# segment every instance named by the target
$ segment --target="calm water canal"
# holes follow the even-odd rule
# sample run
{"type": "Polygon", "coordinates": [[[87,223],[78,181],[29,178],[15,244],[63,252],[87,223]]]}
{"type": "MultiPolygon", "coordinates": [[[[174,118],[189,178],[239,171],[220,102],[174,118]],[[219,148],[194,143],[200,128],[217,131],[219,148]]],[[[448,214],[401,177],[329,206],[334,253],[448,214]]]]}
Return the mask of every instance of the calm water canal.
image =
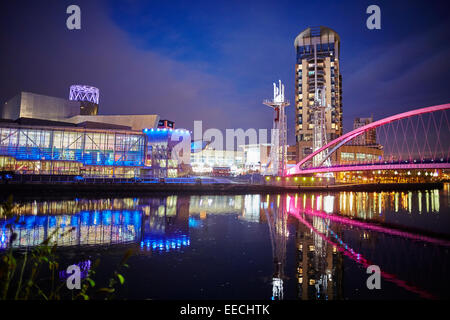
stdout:
{"type": "MultiPolygon", "coordinates": [[[[449,184],[442,190],[434,190],[406,192],[369,192],[307,193],[276,195],[231,195],[178,196],[114,199],[85,199],[24,202],[14,211],[21,216],[16,228],[20,236],[14,245],[23,248],[35,246],[58,226],[61,232],[75,226],[75,231],[58,239],[60,257],[65,266],[99,258],[101,262],[97,270],[97,282],[106,281],[128,248],[136,249],[129,262],[130,268],[124,272],[125,284],[120,292],[121,298],[132,299],[391,299],[449,298],[450,199],[449,184]],[[368,265],[378,265],[382,273],[380,290],[369,290],[366,285],[368,265]]],[[[5,221],[0,219],[0,245],[4,250],[9,236],[5,221]]]]}

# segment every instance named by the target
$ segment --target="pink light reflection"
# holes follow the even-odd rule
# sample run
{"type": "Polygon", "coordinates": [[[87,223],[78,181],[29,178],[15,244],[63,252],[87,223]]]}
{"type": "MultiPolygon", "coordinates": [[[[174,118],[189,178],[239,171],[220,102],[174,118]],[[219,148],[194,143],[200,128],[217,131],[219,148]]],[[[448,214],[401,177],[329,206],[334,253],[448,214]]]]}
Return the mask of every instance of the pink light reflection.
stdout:
{"type": "MultiPolygon", "coordinates": [[[[366,268],[373,264],[364,258],[361,254],[357,253],[352,249],[345,249],[337,244],[328,239],[327,237],[317,230],[297,213],[288,212],[293,216],[302,222],[306,226],[311,230],[318,235],[325,241],[347,256],[354,261],[362,265],[366,268]]],[[[434,295],[407,283],[406,281],[397,278],[395,275],[381,271],[381,276],[388,281],[393,283],[411,292],[415,293],[419,295],[423,298],[430,299],[437,299],[434,295]]]]}

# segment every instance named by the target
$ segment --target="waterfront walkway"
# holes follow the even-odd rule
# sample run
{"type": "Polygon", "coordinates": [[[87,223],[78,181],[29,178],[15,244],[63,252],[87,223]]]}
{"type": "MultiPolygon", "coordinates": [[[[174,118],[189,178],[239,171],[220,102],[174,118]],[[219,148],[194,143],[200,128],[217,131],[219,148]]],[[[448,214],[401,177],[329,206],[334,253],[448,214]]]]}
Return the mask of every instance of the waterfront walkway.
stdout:
{"type": "Polygon", "coordinates": [[[334,192],[343,191],[385,191],[398,190],[441,189],[444,184],[439,182],[429,183],[400,183],[372,184],[343,184],[310,186],[302,185],[296,186],[280,185],[265,183],[259,184],[228,182],[224,180],[218,181],[210,181],[196,180],[188,181],[180,180],[176,182],[168,179],[156,182],[135,181],[131,180],[121,181],[114,181],[105,179],[89,182],[85,181],[77,182],[72,181],[50,182],[39,181],[17,182],[4,182],[0,184],[0,198],[7,198],[9,195],[25,197],[31,196],[50,197],[57,197],[62,195],[87,197],[122,195],[141,195],[149,193],[172,194],[176,193],[197,194],[245,194],[254,193],[260,194],[293,192],[324,191],[334,192]]]}

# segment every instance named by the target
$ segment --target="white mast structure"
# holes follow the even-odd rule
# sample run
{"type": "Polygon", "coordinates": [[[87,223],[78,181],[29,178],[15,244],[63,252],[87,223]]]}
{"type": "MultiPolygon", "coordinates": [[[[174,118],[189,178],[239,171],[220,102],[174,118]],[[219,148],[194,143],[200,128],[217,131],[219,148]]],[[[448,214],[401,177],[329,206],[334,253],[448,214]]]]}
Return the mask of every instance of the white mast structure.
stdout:
{"type": "Polygon", "coordinates": [[[286,100],[284,95],[285,87],[279,79],[279,87],[276,86],[276,83],[273,83],[274,91],[274,95],[273,100],[266,99],[262,103],[274,109],[274,116],[272,133],[271,138],[271,148],[268,165],[265,174],[283,176],[286,171],[287,147],[287,127],[285,109],[290,104],[289,100],[286,100]]]}
{"type": "MultiPolygon", "coordinates": [[[[312,108],[313,114],[313,152],[314,152],[322,147],[327,144],[327,140],[326,123],[325,114],[326,110],[332,109],[330,105],[326,106],[325,91],[325,86],[318,88],[317,75],[317,42],[320,40],[317,38],[313,38],[314,43],[314,73],[315,93],[314,104],[312,108]]],[[[319,167],[322,163],[324,157],[327,153],[327,150],[325,150],[313,158],[313,167],[319,167]]],[[[332,166],[329,158],[322,164],[326,166],[332,166]]]]}

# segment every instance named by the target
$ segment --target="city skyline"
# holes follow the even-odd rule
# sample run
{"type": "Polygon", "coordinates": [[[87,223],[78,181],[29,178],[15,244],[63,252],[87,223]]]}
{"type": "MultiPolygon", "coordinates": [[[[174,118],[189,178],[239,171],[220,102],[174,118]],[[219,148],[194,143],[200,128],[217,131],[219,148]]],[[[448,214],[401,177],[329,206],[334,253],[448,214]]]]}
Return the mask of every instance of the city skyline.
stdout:
{"type": "MultiPolygon", "coordinates": [[[[338,303],[324,301],[365,301],[448,300],[450,232],[450,94],[446,70],[450,70],[450,1],[428,1],[282,0],[212,1],[86,0],[4,0],[0,2],[0,265],[0,300],[42,301],[55,300],[145,300],[146,313],[163,314],[165,318],[275,318],[308,311],[318,312],[317,305],[303,300],[323,300],[319,312],[330,310],[336,316],[338,303]]],[[[41,303],[46,312],[56,310],[41,303]]]]}
{"type": "MultiPolygon", "coordinates": [[[[368,116],[373,113],[375,119],[418,107],[448,102],[448,94],[443,73],[436,71],[448,69],[450,46],[443,39],[450,23],[444,2],[423,3],[411,7],[405,2],[380,2],[382,30],[368,30],[365,25],[367,3],[351,5],[297,4],[293,2],[280,4],[266,2],[255,4],[218,3],[217,10],[211,10],[209,3],[163,5],[140,2],[77,2],[82,12],[82,30],[70,31],[65,26],[67,3],[17,1],[2,4],[2,17],[0,37],[1,41],[9,44],[1,53],[0,65],[2,69],[0,95],[2,103],[21,91],[27,91],[67,98],[69,85],[83,83],[100,88],[101,114],[160,114],[162,118],[175,120],[178,127],[192,128],[194,120],[204,120],[205,127],[230,128],[271,128],[271,115],[259,102],[271,92],[271,83],[280,79],[286,83],[286,97],[294,101],[294,85],[295,51],[292,44],[297,34],[309,26],[324,25],[334,29],[341,37],[341,67],[343,78],[343,112],[344,132],[350,131],[354,118],[368,116]],[[395,18],[400,14],[405,18],[400,21],[395,18]],[[312,14],[320,10],[322,16],[312,14]],[[412,23],[420,19],[420,25],[412,23]],[[25,25],[24,21],[36,21],[25,25]],[[204,11],[213,12],[205,16],[204,11]]],[[[294,108],[288,110],[288,143],[295,143],[294,108]]]]}

